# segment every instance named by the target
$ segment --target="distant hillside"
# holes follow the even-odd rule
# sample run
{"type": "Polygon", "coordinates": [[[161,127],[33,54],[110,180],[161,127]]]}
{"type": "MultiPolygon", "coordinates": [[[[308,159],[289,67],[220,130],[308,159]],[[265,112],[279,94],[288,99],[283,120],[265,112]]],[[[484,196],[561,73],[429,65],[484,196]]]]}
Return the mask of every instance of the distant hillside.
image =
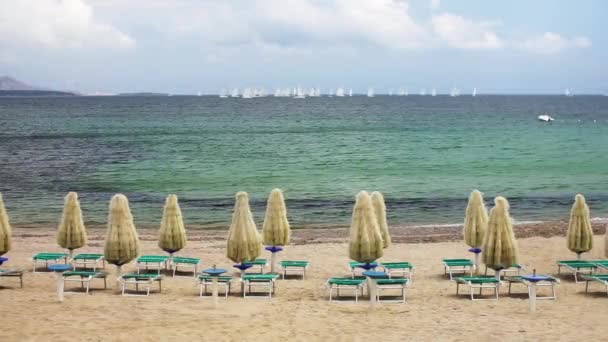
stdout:
{"type": "Polygon", "coordinates": [[[6,97],[29,96],[33,97],[40,96],[76,96],[79,95],[74,93],[68,92],[59,91],[45,90],[0,90],[0,97],[6,97]]]}
{"type": "Polygon", "coordinates": [[[32,86],[20,81],[8,76],[2,76],[4,77],[0,77],[0,91],[5,90],[11,91],[14,90],[44,90],[46,89],[39,88],[32,86]]]}
{"type": "Polygon", "coordinates": [[[141,96],[146,97],[151,96],[149,97],[156,96],[169,96],[171,95],[167,93],[163,93],[145,92],[138,92],[134,93],[120,93],[116,95],[119,96],[141,96]]]}

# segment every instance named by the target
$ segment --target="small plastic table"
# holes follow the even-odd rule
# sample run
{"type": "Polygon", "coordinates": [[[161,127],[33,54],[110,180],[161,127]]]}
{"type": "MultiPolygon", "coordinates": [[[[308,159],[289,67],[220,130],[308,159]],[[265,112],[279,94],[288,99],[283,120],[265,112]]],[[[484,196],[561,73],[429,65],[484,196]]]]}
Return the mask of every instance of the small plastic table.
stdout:
{"type": "Polygon", "coordinates": [[[377,301],[377,286],[376,279],[388,278],[388,274],[384,273],[385,272],[371,271],[364,271],[363,274],[368,280],[369,291],[370,295],[370,308],[374,307],[377,301]]]}
{"type": "Polygon", "coordinates": [[[475,248],[470,248],[468,251],[475,254],[475,266],[477,270],[479,270],[480,260],[480,254],[482,251],[482,249],[481,248],[473,247],[475,248]]]}
{"type": "Polygon", "coordinates": [[[228,270],[214,267],[207,269],[203,270],[203,273],[207,274],[212,277],[212,294],[214,303],[214,307],[217,307],[218,303],[218,277],[222,274],[228,272],[226,271],[228,270]]]}
{"type": "Polygon", "coordinates": [[[9,260],[8,258],[4,257],[0,257],[0,265],[1,265],[5,262],[9,260]]]}
{"type": "Polygon", "coordinates": [[[283,250],[284,249],[280,246],[266,246],[265,249],[266,250],[270,252],[271,252],[271,270],[270,272],[274,274],[276,269],[276,253],[277,253],[283,250]]]}
{"type": "Polygon", "coordinates": [[[72,269],[72,265],[68,264],[53,264],[48,266],[48,269],[56,273],[57,283],[57,298],[59,302],[63,301],[63,292],[64,283],[62,275],[63,273],[64,272],[72,269]]]}
{"type": "Polygon", "coordinates": [[[535,312],[536,310],[536,283],[542,281],[547,281],[551,279],[551,278],[546,276],[533,274],[534,275],[525,275],[521,276],[521,278],[529,282],[530,282],[529,309],[530,312],[535,312]]]}

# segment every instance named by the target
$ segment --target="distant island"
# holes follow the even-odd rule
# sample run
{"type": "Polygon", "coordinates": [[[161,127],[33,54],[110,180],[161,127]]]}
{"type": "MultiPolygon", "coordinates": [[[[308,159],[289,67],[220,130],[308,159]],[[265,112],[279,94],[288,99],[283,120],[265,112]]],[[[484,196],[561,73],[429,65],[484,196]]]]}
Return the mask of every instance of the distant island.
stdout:
{"type": "Polygon", "coordinates": [[[164,93],[146,92],[137,92],[133,93],[120,93],[115,96],[132,96],[130,97],[138,96],[143,97],[162,96],[170,96],[170,94],[168,93],[164,93]]]}
{"type": "Polygon", "coordinates": [[[0,77],[0,97],[30,96],[76,96],[80,94],[72,92],[60,91],[49,89],[33,86],[8,76],[0,77]]]}

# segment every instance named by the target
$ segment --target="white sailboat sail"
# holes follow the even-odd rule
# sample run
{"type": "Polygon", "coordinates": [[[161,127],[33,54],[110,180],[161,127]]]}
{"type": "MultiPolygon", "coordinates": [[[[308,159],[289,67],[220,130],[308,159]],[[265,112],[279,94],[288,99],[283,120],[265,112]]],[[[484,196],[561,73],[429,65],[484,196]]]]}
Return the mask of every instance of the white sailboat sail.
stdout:
{"type": "Polygon", "coordinates": [[[475,97],[477,93],[477,89],[475,88],[474,87],[472,94],[473,97],[475,97]]]}
{"type": "Polygon", "coordinates": [[[344,97],[344,88],[342,87],[338,87],[336,91],[336,96],[339,97],[344,97]]]}
{"type": "Polygon", "coordinates": [[[433,88],[431,94],[431,96],[436,96],[436,90],[437,89],[433,88]]]}
{"type": "Polygon", "coordinates": [[[367,96],[368,97],[374,97],[374,89],[370,87],[369,89],[368,87],[367,96]]]}
{"type": "Polygon", "coordinates": [[[349,97],[352,97],[353,95],[353,91],[351,87],[349,90],[349,97]]]}
{"type": "Polygon", "coordinates": [[[239,97],[239,89],[237,88],[233,88],[231,95],[231,97],[235,98],[239,97]]]}

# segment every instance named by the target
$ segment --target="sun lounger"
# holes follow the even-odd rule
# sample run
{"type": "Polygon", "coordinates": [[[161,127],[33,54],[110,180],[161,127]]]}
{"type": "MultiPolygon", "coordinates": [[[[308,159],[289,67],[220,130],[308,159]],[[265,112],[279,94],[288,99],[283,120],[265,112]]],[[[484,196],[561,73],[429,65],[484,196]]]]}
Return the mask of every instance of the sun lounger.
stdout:
{"type": "Polygon", "coordinates": [[[0,278],[7,277],[18,277],[20,281],[20,287],[23,288],[23,270],[15,269],[0,269],[0,278]]]}
{"type": "Polygon", "coordinates": [[[376,279],[376,289],[377,289],[376,293],[378,302],[393,302],[406,303],[406,289],[409,285],[409,278],[393,278],[391,279],[376,279]],[[383,291],[390,290],[396,290],[394,289],[402,291],[400,296],[402,298],[398,300],[381,300],[381,295],[383,291]]]}
{"type": "Polygon", "coordinates": [[[357,302],[359,297],[359,293],[363,294],[363,289],[365,281],[365,278],[329,278],[326,283],[328,290],[330,303],[333,299],[333,290],[336,289],[336,295],[339,299],[341,297],[340,290],[348,289],[354,291],[355,302],[357,302]]]}
{"type": "Polygon", "coordinates": [[[500,286],[501,282],[492,276],[462,276],[454,279],[457,285],[456,292],[457,296],[459,293],[459,287],[461,284],[469,286],[470,290],[470,296],[471,300],[485,300],[483,299],[474,297],[474,290],[479,288],[479,295],[482,295],[482,290],[487,288],[494,290],[495,296],[494,300],[498,300],[499,291],[498,288],[500,286]]]}
{"type": "Polygon", "coordinates": [[[135,284],[136,289],[137,293],[139,290],[139,285],[143,285],[146,290],[146,296],[149,296],[151,287],[154,283],[154,282],[158,282],[159,288],[159,292],[163,291],[162,290],[162,282],[163,276],[159,274],[152,273],[148,273],[142,274],[136,273],[138,274],[127,274],[121,275],[118,279],[122,286],[122,296],[144,296],[140,294],[125,294],[125,291],[128,284],[135,284]]]}
{"type": "MultiPolygon", "coordinates": [[[[207,292],[207,288],[212,285],[212,277],[208,275],[203,274],[198,276],[200,290],[199,294],[202,298],[207,292]]],[[[227,298],[231,288],[232,278],[231,276],[218,276],[218,287],[223,286],[224,290],[225,297],[227,298]]]]}
{"type": "MultiPolygon", "coordinates": [[[[502,277],[503,276],[517,276],[521,275],[521,270],[525,270],[526,266],[521,264],[515,264],[510,267],[502,269],[499,271],[502,277]]],[[[484,272],[484,275],[487,275],[488,271],[488,268],[486,264],[484,272]]]]}
{"type": "Polygon", "coordinates": [[[603,271],[608,271],[608,260],[595,260],[591,262],[593,262],[597,268],[603,271]]]}
{"type": "Polygon", "coordinates": [[[168,256],[150,255],[143,255],[138,258],[136,262],[137,273],[140,273],[140,269],[143,267],[147,273],[150,268],[155,268],[160,275],[162,268],[167,269],[168,256]]]}
{"type": "Polygon", "coordinates": [[[198,267],[200,263],[200,259],[198,258],[180,257],[173,257],[171,263],[171,264],[173,271],[173,276],[175,276],[176,272],[177,270],[178,272],[178,267],[185,268],[191,268],[193,271],[193,275],[195,278],[198,273],[198,267]]]}
{"type": "Polygon", "coordinates": [[[254,259],[256,260],[252,261],[243,262],[243,264],[252,265],[251,270],[258,269],[260,274],[262,274],[264,273],[264,269],[268,264],[266,259],[254,259]]]}
{"type": "Polygon", "coordinates": [[[308,261],[285,260],[280,262],[280,265],[283,271],[282,276],[283,280],[289,271],[293,274],[300,274],[302,275],[302,279],[306,279],[305,278],[306,271],[309,265],[308,261]]]}
{"type": "Polygon", "coordinates": [[[82,253],[72,257],[71,262],[75,270],[78,268],[91,269],[95,272],[100,261],[102,264],[103,269],[105,266],[104,254],[100,254],[82,253]]]}
{"type": "Polygon", "coordinates": [[[588,293],[589,283],[592,282],[597,282],[605,286],[607,294],[608,296],[608,274],[597,274],[595,275],[582,275],[581,277],[585,282],[586,284],[585,289],[585,293],[588,293]]]}
{"type": "Polygon", "coordinates": [[[444,266],[444,274],[449,275],[449,279],[453,281],[453,273],[457,272],[461,272],[464,274],[468,273],[472,276],[475,269],[474,263],[469,259],[443,259],[442,262],[444,266]]]}
{"type": "Polygon", "coordinates": [[[81,285],[82,289],[86,283],[86,294],[88,294],[90,287],[90,283],[92,279],[103,279],[104,285],[104,289],[108,288],[107,287],[106,279],[108,274],[107,272],[85,271],[66,271],[61,274],[63,278],[64,288],[65,290],[65,282],[79,282],[81,285]]]}
{"type": "Polygon", "coordinates": [[[352,274],[352,278],[354,279],[357,277],[362,276],[362,274],[356,274],[357,269],[361,269],[361,273],[367,270],[374,270],[377,268],[378,264],[374,262],[368,264],[354,261],[350,261],[349,264],[349,269],[352,274]]]}
{"type": "Polygon", "coordinates": [[[399,275],[412,281],[413,275],[414,266],[408,262],[383,262],[379,265],[390,278],[394,277],[395,275],[399,275]]]}
{"type": "MultiPolygon", "coordinates": [[[[538,292],[536,298],[539,299],[551,299],[555,300],[557,297],[555,289],[555,285],[560,283],[559,279],[549,276],[545,276],[549,278],[546,280],[536,282],[537,287],[551,287],[551,296],[538,296],[538,292]]],[[[511,290],[512,284],[521,284],[526,285],[528,290],[528,295],[530,292],[530,286],[531,286],[530,282],[524,279],[519,275],[515,276],[506,276],[502,279],[508,282],[508,293],[511,294],[511,290]]]]}
{"type": "Polygon", "coordinates": [[[557,261],[558,269],[558,276],[561,272],[561,268],[564,267],[572,271],[576,283],[579,283],[578,278],[578,274],[592,274],[598,266],[592,261],[584,260],[563,260],[557,261]]]}
{"type": "Polygon", "coordinates": [[[36,254],[32,257],[33,263],[33,272],[36,273],[37,271],[37,267],[39,262],[45,262],[45,268],[48,268],[48,265],[51,264],[59,263],[59,261],[63,259],[64,263],[68,264],[67,263],[68,254],[64,253],[51,253],[45,252],[36,254]]]}
{"type": "Polygon", "coordinates": [[[256,288],[268,289],[268,298],[272,298],[272,295],[275,291],[275,281],[279,276],[276,274],[245,274],[241,279],[241,288],[244,299],[245,297],[246,299],[248,292],[251,298],[252,289],[258,287],[256,288]]]}

